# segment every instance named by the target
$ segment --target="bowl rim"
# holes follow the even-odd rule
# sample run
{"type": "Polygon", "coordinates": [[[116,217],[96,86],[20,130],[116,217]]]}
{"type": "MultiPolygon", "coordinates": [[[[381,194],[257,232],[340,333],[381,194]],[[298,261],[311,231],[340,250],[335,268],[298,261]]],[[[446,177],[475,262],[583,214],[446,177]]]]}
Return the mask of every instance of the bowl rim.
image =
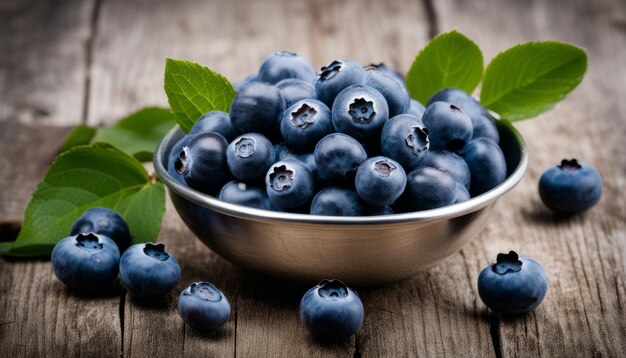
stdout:
{"type": "Polygon", "coordinates": [[[346,217],[342,216],[327,216],[282,212],[259,209],[228,203],[179,183],[168,172],[163,163],[166,147],[179,130],[178,125],[171,129],[160,142],[154,154],[153,163],[157,175],[169,190],[186,199],[200,206],[226,215],[254,221],[269,221],[292,222],[304,224],[369,225],[394,224],[412,222],[428,222],[448,218],[458,217],[481,209],[495,201],[518,184],[524,175],[528,165],[528,155],[525,142],[521,134],[508,120],[497,120],[498,124],[510,131],[520,151],[520,159],[518,164],[508,177],[498,186],[480,195],[463,202],[439,208],[413,212],[373,216],[346,217]]]}

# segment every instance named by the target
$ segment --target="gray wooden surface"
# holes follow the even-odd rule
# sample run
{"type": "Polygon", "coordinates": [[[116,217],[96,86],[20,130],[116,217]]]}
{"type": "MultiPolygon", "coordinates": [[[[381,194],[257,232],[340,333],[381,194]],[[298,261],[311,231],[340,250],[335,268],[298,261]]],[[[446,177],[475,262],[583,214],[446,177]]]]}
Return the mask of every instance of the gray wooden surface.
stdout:
{"type": "Polygon", "coordinates": [[[298,302],[306,288],[246,272],[221,259],[197,241],[169,205],[160,237],[182,264],[182,281],[176,292],[194,280],[211,280],[229,296],[234,313],[223,331],[206,334],[186,328],[176,311],[177,293],[147,306],[118,291],[105,298],[82,297],[69,293],[52,275],[49,261],[0,259],[0,356],[231,356],[250,357],[351,356],[355,357],[448,356],[565,356],[626,356],[626,174],[626,157],[623,149],[626,136],[626,3],[615,0],[535,1],[390,0],[386,1],[239,1],[125,1],[121,0],[43,1],[6,0],[0,3],[0,204],[0,240],[14,238],[29,197],[71,125],[109,123],[145,105],[167,105],[162,86],[164,57],[191,59],[209,66],[235,81],[256,70],[263,57],[274,50],[287,49],[303,53],[318,67],[334,58],[350,58],[363,62],[386,62],[405,72],[419,49],[432,35],[455,27],[475,40],[488,58],[521,41],[559,39],[587,48],[590,66],[584,82],[563,103],[535,120],[516,123],[526,139],[530,154],[529,170],[521,184],[499,202],[489,226],[471,244],[435,267],[404,282],[360,291],[367,317],[361,330],[348,342],[332,345],[320,344],[308,336],[298,321],[298,302]],[[479,271],[500,252],[514,249],[543,263],[550,282],[547,298],[537,310],[521,317],[504,319],[489,312],[478,297],[475,284],[479,271]],[[605,194],[600,204],[588,213],[566,220],[555,219],[541,204],[535,187],[543,169],[571,156],[594,164],[604,177],[605,194]]]}

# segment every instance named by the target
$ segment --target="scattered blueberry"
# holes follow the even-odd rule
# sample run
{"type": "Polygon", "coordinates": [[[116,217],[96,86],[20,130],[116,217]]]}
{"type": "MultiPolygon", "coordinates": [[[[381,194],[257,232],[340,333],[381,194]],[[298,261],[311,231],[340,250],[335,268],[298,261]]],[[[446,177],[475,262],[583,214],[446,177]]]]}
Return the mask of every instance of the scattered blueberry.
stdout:
{"type": "Polygon", "coordinates": [[[234,180],[225,184],[220,191],[218,198],[221,200],[229,203],[241,205],[254,208],[269,210],[275,210],[270,201],[265,189],[239,181],[234,180]]]}
{"type": "Polygon", "coordinates": [[[212,194],[221,182],[228,177],[228,171],[226,155],[228,143],[224,137],[214,132],[207,132],[198,134],[190,138],[188,143],[180,152],[174,163],[174,167],[179,174],[182,175],[185,181],[190,187],[208,194],[212,194]]]}
{"type": "Polygon", "coordinates": [[[347,135],[339,133],[334,133],[328,135],[320,140],[316,146],[314,151],[315,163],[316,163],[321,177],[325,179],[337,179],[342,178],[351,172],[354,172],[363,161],[367,159],[367,155],[362,145],[353,138],[347,135]]]}
{"type": "Polygon", "coordinates": [[[434,102],[427,107],[422,117],[422,121],[429,131],[430,147],[433,150],[446,150],[455,152],[461,149],[471,140],[473,131],[471,119],[456,106],[445,102],[434,102]]]}
{"type": "Polygon", "coordinates": [[[406,170],[410,170],[418,166],[421,160],[429,149],[430,145],[429,138],[429,133],[422,123],[420,119],[412,115],[407,114],[403,114],[391,118],[384,125],[381,136],[381,143],[382,153],[386,156],[399,162],[406,170]]]}
{"type": "Polygon", "coordinates": [[[356,293],[342,282],[338,280],[322,280],[320,283],[306,292],[303,297],[300,304],[300,318],[305,327],[315,336],[326,339],[335,340],[341,340],[346,339],[355,334],[362,324],[364,316],[364,308],[360,299],[356,293]]]}
{"type": "Polygon", "coordinates": [[[456,183],[451,175],[443,169],[427,167],[419,167],[407,174],[407,183],[403,202],[410,211],[416,211],[432,209],[454,204],[456,199],[456,183]]]}
{"type": "Polygon", "coordinates": [[[295,209],[302,206],[310,200],[313,195],[314,187],[314,183],[313,176],[309,168],[303,163],[297,160],[292,159],[289,159],[275,163],[271,166],[266,175],[265,180],[267,193],[271,202],[275,207],[287,210],[291,209],[295,209]]]}
{"type": "Polygon", "coordinates": [[[71,229],[70,234],[72,236],[80,234],[94,233],[100,235],[106,236],[115,242],[122,253],[131,243],[131,237],[128,225],[124,218],[118,213],[108,208],[96,207],[87,210],[76,220],[71,229]]]}
{"type": "Polygon", "coordinates": [[[403,193],[407,181],[405,172],[402,166],[398,162],[382,156],[370,158],[364,161],[359,167],[357,171],[355,180],[356,190],[360,198],[366,203],[372,206],[387,206],[392,204],[403,193]]]}
{"type": "Polygon", "coordinates": [[[413,99],[411,99],[410,103],[410,107],[407,113],[412,115],[416,117],[421,120],[426,108],[423,105],[417,101],[413,99]]]}
{"type": "Polygon", "coordinates": [[[260,67],[258,74],[258,80],[264,82],[275,84],[282,80],[294,78],[303,80],[312,84],[315,81],[316,75],[315,71],[307,59],[297,53],[285,51],[280,52],[275,52],[264,60],[260,67]]]}
{"type": "Polygon", "coordinates": [[[235,138],[228,146],[226,154],[228,168],[234,177],[242,181],[247,181],[264,177],[265,174],[274,161],[275,155],[273,146],[269,140],[263,135],[256,133],[248,133],[235,138]]]}
{"type": "Polygon", "coordinates": [[[317,94],[315,88],[312,83],[304,81],[299,79],[295,79],[291,78],[282,80],[275,85],[278,87],[286,103],[286,108],[290,107],[297,102],[301,100],[308,99],[317,99],[317,94]]]}
{"type": "Polygon", "coordinates": [[[260,133],[270,138],[275,134],[280,119],[285,109],[285,101],[277,87],[268,83],[258,82],[253,82],[242,87],[233,100],[230,107],[230,117],[232,125],[241,133],[260,133]]]}
{"type": "Polygon", "coordinates": [[[473,140],[460,151],[459,153],[464,159],[468,165],[471,173],[471,180],[470,193],[473,197],[486,192],[497,186],[506,179],[507,171],[505,158],[498,144],[491,139],[487,138],[478,138],[473,140]]]}
{"type": "Polygon", "coordinates": [[[334,132],[331,111],[323,102],[313,99],[306,99],[297,102],[286,110],[283,115],[281,120],[280,129],[285,142],[293,148],[302,151],[312,151],[319,140],[330,133],[334,132]]]}
{"type": "Polygon", "coordinates": [[[576,159],[568,160],[564,159],[560,165],[554,166],[545,171],[541,177],[539,183],[539,193],[544,204],[557,213],[568,214],[574,214],[586,211],[598,203],[601,197],[603,188],[602,180],[597,170],[592,166],[588,164],[580,164],[576,159]]]}
{"type": "Polygon", "coordinates": [[[207,113],[197,120],[188,134],[190,137],[200,133],[209,132],[214,132],[223,136],[226,140],[230,142],[237,136],[237,132],[233,126],[227,113],[215,110],[207,113]]]}
{"type": "Polygon", "coordinates": [[[498,254],[496,263],[488,266],[480,273],[478,280],[478,292],[483,302],[490,308],[499,313],[512,315],[526,313],[537,307],[545,297],[548,286],[546,274],[541,264],[530,258],[519,258],[517,253],[511,251],[507,254],[498,254]]]}
{"type": "Polygon", "coordinates": [[[471,183],[471,175],[469,167],[463,158],[456,154],[446,151],[428,151],[420,162],[420,166],[425,166],[439,168],[446,170],[455,180],[465,186],[468,191],[471,183]]]}
{"type": "Polygon", "coordinates": [[[344,89],[352,85],[356,85],[365,84],[366,80],[366,72],[360,64],[350,61],[335,60],[326,66],[322,67],[315,83],[315,87],[318,99],[325,103],[328,107],[332,107],[335,97],[344,89]]]}
{"type": "Polygon", "coordinates": [[[379,138],[382,128],[389,117],[389,109],[386,101],[382,94],[374,88],[363,85],[354,85],[346,88],[338,94],[332,106],[332,116],[333,124],[337,132],[347,134],[360,141],[368,141],[372,139],[379,138]]]}
{"type": "Polygon", "coordinates": [[[88,233],[67,237],[57,243],[52,252],[51,259],[53,270],[58,279],[67,286],[78,291],[91,292],[100,291],[110,286],[117,276],[120,257],[120,252],[115,242],[106,236],[92,233],[88,233]]]}
{"type": "Polygon", "coordinates": [[[192,327],[199,330],[213,330],[222,327],[228,322],[231,311],[230,305],[225,295],[211,283],[205,282],[195,282],[183,290],[178,301],[178,310],[183,320],[192,327]]]}
{"type": "Polygon", "coordinates": [[[119,265],[120,280],[123,286],[134,296],[141,298],[151,298],[163,296],[172,290],[177,284],[180,278],[180,268],[178,263],[174,257],[166,252],[163,244],[157,244],[143,243],[133,245],[125,251],[120,260],[119,265]]]}
{"type": "Polygon", "coordinates": [[[366,84],[380,92],[383,96],[388,104],[389,113],[389,117],[409,112],[410,107],[410,96],[403,83],[400,82],[386,73],[377,69],[376,67],[366,67],[367,79],[366,84]]]}
{"type": "Polygon", "coordinates": [[[335,187],[331,187],[320,190],[315,196],[312,201],[310,211],[310,215],[339,216],[359,216],[363,215],[364,208],[356,192],[348,189],[335,187]]]}

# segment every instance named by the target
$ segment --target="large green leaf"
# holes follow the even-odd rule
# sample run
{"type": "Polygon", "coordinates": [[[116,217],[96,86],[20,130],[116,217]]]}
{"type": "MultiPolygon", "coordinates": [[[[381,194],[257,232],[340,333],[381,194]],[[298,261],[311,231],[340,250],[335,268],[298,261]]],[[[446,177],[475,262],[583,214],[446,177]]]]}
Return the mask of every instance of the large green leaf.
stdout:
{"type": "Polygon", "coordinates": [[[228,112],[231,103],[237,92],[226,78],[208,68],[192,62],[167,58],[166,62],[164,87],[170,105],[183,132],[188,132],[199,117],[212,110],[217,110],[228,112]]]}
{"type": "Polygon", "coordinates": [[[582,81],[587,67],[587,55],[583,49],[567,44],[551,41],[546,42],[531,42],[517,45],[497,55],[491,62],[486,69],[481,90],[481,103],[486,107],[498,113],[502,118],[513,121],[533,117],[552,108],[557,102],[561,100],[582,81]]]}
{"type": "Polygon", "coordinates": [[[108,207],[118,212],[127,220],[132,237],[133,243],[154,241],[158,235],[165,206],[165,196],[163,184],[150,177],[140,162],[112,146],[104,143],[96,143],[91,145],[75,147],[59,155],[55,160],[38,186],[29,203],[25,212],[23,224],[17,239],[10,247],[6,245],[0,246],[6,255],[26,257],[48,255],[56,243],[68,235],[75,220],[86,210],[93,207],[108,207]]]}
{"type": "Polygon", "coordinates": [[[475,89],[481,79],[483,71],[483,55],[478,46],[471,40],[455,30],[441,34],[432,39],[422,51],[416,57],[407,75],[406,84],[411,96],[423,104],[427,102],[432,95],[443,88],[452,87],[458,88],[470,93],[475,89]]]}

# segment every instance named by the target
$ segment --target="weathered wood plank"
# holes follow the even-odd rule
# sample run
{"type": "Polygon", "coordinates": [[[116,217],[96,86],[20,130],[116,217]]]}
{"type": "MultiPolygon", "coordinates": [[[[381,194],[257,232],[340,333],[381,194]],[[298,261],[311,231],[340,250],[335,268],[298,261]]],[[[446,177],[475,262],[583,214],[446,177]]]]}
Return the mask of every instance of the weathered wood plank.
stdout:
{"type": "Polygon", "coordinates": [[[17,120],[24,122],[43,122],[61,124],[71,124],[80,123],[82,117],[87,61],[87,44],[91,31],[90,25],[93,11],[96,1],[32,1],[10,0],[0,3],[0,121],[17,120]]]}
{"type": "MultiPolygon", "coordinates": [[[[542,262],[547,272],[550,284],[546,300],[535,312],[515,319],[502,319],[499,324],[499,342],[504,356],[623,356],[626,352],[626,295],[626,203],[622,198],[625,189],[626,158],[621,154],[626,128],[625,122],[626,110],[623,105],[625,73],[621,69],[626,58],[626,50],[614,44],[624,42],[623,24],[626,14],[623,4],[611,1],[538,1],[532,2],[500,1],[469,2],[459,1],[435,2],[443,31],[455,27],[476,40],[490,58],[500,51],[522,41],[555,39],[571,42],[584,47],[589,51],[589,71],[582,85],[554,110],[532,121],[522,122],[517,125],[527,140],[530,156],[528,175],[516,189],[501,201],[492,221],[477,243],[485,253],[474,258],[484,264],[493,260],[498,252],[515,249],[542,262]],[[597,207],[583,215],[569,219],[557,219],[541,204],[536,185],[543,170],[565,158],[573,158],[592,163],[603,175],[605,186],[604,197],[597,207]]],[[[468,273],[476,278],[478,270],[468,273]]]]}

